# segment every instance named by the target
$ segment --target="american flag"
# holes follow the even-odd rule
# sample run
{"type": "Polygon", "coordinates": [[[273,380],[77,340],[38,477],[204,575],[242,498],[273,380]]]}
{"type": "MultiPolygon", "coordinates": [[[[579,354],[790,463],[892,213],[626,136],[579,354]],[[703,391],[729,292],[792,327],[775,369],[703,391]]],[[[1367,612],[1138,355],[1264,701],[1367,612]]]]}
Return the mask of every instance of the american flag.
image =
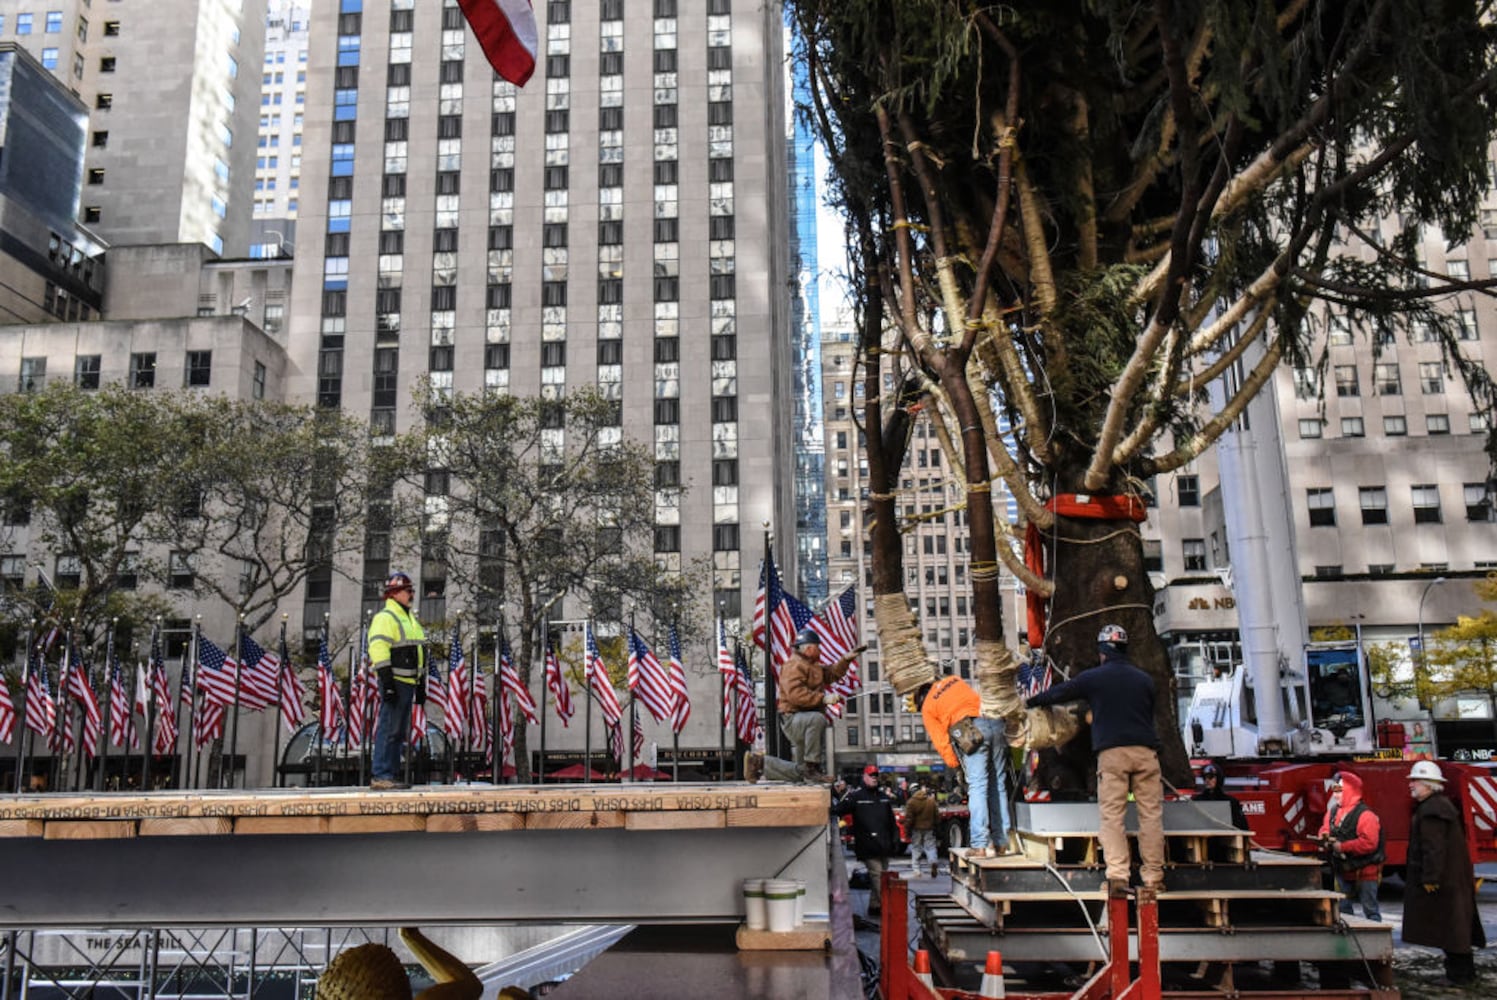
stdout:
{"type": "MultiPolygon", "coordinates": [[[[409,743],[414,746],[419,744],[426,738],[427,716],[424,703],[417,703],[413,698],[409,739],[409,743]]],[[[439,705],[446,705],[446,689],[438,670],[429,669],[425,676],[426,692],[426,702],[439,705]]]]}
{"type": "Polygon", "coordinates": [[[1053,678],[1051,661],[1046,656],[1041,663],[1033,658],[1020,664],[1017,675],[1021,696],[1027,698],[1046,690],[1051,686],[1053,678]]]}
{"type": "MultiPolygon", "coordinates": [[[[483,751],[486,761],[492,761],[493,747],[492,733],[489,727],[489,695],[486,684],[476,669],[469,710],[469,721],[471,728],[471,745],[473,749],[483,751]]],[[[502,700],[503,693],[499,683],[496,669],[494,688],[502,700]]]]}
{"type": "Polygon", "coordinates": [[[530,0],[458,0],[489,64],[500,77],[518,86],[523,86],[533,73],[539,46],[539,33],[530,0]]]}
{"type": "Polygon", "coordinates": [[[746,660],[740,651],[736,658],[736,669],[737,701],[735,721],[736,734],[739,740],[746,743],[754,743],[761,729],[758,712],[756,691],[746,660]]]}
{"type": "Polygon", "coordinates": [[[0,675],[0,742],[10,742],[13,735],[16,718],[15,706],[10,694],[8,681],[0,675]]]}
{"type": "Polygon", "coordinates": [[[671,716],[673,699],[668,677],[658,658],[631,626],[628,637],[628,658],[627,683],[629,691],[642,702],[656,721],[663,721],[671,716]]]}
{"type": "Polygon", "coordinates": [[[91,759],[97,756],[103,727],[101,708],[90,680],[91,670],[86,663],[74,661],[68,675],[68,692],[84,709],[82,748],[87,757],[91,759]]]}
{"type": "MultiPolygon", "coordinates": [[[[260,711],[281,701],[281,661],[275,656],[267,652],[247,634],[241,634],[240,639],[240,705],[253,711],[260,711]]],[[[235,668],[232,659],[228,661],[231,672],[235,668]]],[[[283,701],[282,706],[283,715],[287,709],[283,701]]]]}
{"type": "Polygon", "coordinates": [[[686,680],[677,626],[673,623],[668,630],[668,647],[670,655],[668,677],[673,701],[671,720],[673,733],[678,734],[683,730],[690,716],[691,710],[689,692],[686,680]]]}
{"type": "Polygon", "coordinates": [[[597,644],[591,623],[585,627],[585,676],[588,684],[598,702],[605,721],[610,725],[617,725],[622,714],[621,706],[597,644]]]}
{"type": "Polygon", "coordinates": [[[734,694],[737,689],[737,669],[732,651],[728,645],[725,620],[719,616],[717,623],[717,664],[722,683],[723,700],[722,711],[722,726],[727,727],[733,724],[734,714],[734,694]]]}
{"type": "Polygon", "coordinates": [[[468,671],[458,631],[454,626],[450,643],[447,681],[444,692],[445,697],[442,703],[443,713],[443,730],[450,740],[462,742],[468,730],[467,706],[468,702],[468,671]]]}
{"type": "MultiPolygon", "coordinates": [[[[812,626],[815,616],[808,606],[787,592],[783,595],[782,606],[785,617],[789,623],[788,632],[792,639],[801,630],[812,626]]],[[[776,681],[778,677],[778,665],[788,658],[794,647],[787,644],[784,650],[785,658],[777,661],[771,656],[770,661],[774,665],[776,681]]],[[[824,656],[822,662],[827,662],[824,656]]]]}
{"type": "MultiPolygon", "coordinates": [[[[856,585],[847,588],[812,621],[811,626],[822,638],[821,648],[823,662],[834,662],[851,653],[858,645],[858,609],[856,585]]],[[[845,699],[854,697],[862,688],[859,664],[854,659],[845,675],[830,685],[830,690],[845,699]]],[[[828,706],[828,713],[835,719],[843,714],[843,703],[828,706]]]]}
{"type": "Polygon", "coordinates": [[[149,720],[149,709],[151,696],[145,664],[138,663],[133,670],[135,685],[131,724],[138,732],[142,730],[142,726],[149,720]],[[135,714],[140,715],[142,722],[138,725],[133,718],[135,714]]]}
{"type": "MultiPolygon", "coordinates": [[[[166,755],[176,752],[179,729],[177,712],[173,711],[169,680],[163,656],[158,643],[153,643],[153,652],[150,682],[154,698],[159,706],[153,748],[157,755],[166,755]]],[[[192,681],[192,669],[184,653],[181,671],[178,705],[186,706],[190,716],[196,693],[192,681]]]]}
{"type": "Polygon", "coordinates": [[[306,692],[305,687],[294,667],[283,640],[281,646],[281,655],[277,661],[277,689],[281,718],[289,731],[293,733],[305,718],[304,704],[306,692]]]}
{"type": "MultiPolygon", "coordinates": [[[[609,752],[619,763],[622,770],[626,759],[623,754],[622,735],[622,717],[617,722],[608,724],[608,738],[609,752]]],[[[643,755],[645,747],[645,737],[642,723],[636,715],[633,719],[631,727],[632,735],[632,757],[638,763],[643,755]]]]}
{"type": "Polygon", "coordinates": [[[234,703],[234,673],[226,653],[208,638],[200,638],[198,652],[197,685],[202,692],[206,702],[216,704],[221,707],[234,703]]]}
{"type": "Polygon", "coordinates": [[[56,694],[57,706],[59,717],[53,729],[49,747],[54,753],[70,753],[76,748],[76,740],[72,724],[72,716],[69,699],[72,685],[71,681],[72,655],[70,640],[65,649],[63,658],[59,667],[59,676],[56,694]]]}
{"type": "Polygon", "coordinates": [[[779,667],[791,654],[795,633],[805,625],[793,619],[793,608],[787,599],[791,596],[785,591],[771,553],[766,550],[766,558],[762,564],[759,589],[756,596],[753,620],[753,637],[755,644],[766,651],[770,674],[777,682],[779,667]]]}
{"type": "Polygon", "coordinates": [[[350,682],[350,698],[348,730],[350,747],[361,749],[367,739],[372,737],[372,717],[379,700],[379,690],[366,652],[361,658],[360,664],[350,682]]]}
{"type": "MultiPolygon", "coordinates": [[[[495,783],[497,784],[505,765],[513,760],[516,727],[509,693],[501,688],[498,697],[498,707],[500,726],[500,753],[495,768],[495,783]]],[[[491,751],[488,759],[493,760],[491,751]]]]}
{"type": "Polygon", "coordinates": [[[642,758],[645,748],[645,736],[642,723],[636,714],[632,720],[632,757],[637,763],[642,758]]]}
{"type": "Polygon", "coordinates": [[[109,739],[112,746],[139,748],[139,737],[134,721],[129,696],[126,691],[121,666],[117,657],[112,657],[110,665],[110,694],[109,698],[110,712],[109,739]]]}
{"type": "Polygon", "coordinates": [[[336,735],[343,724],[343,711],[341,695],[327,645],[327,637],[325,633],[320,638],[317,664],[318,674],[318,693],[320,705],[319,726],[323,740],[336,735]]]}
{"type": "Polygon", "coordinates": [[[45,737],[50,737],[56,726],[56,706],[52,696],[46,666],[37,649],[28,650],[25,686],[25,728],[45,737]]]}
{"type": "MultiPolygon", "coordinates": [[[[534,724],[539,722],[536,705],[513,662],[511,650],[506,639],[500,638],[500,656],[498,678],[503,690],[513,695],[520,710],[525,716],[528,722],[534,724]]],[[[548,660],[551,654],[548,646],[548,660]]]]}
{"type": "Polygon", "coordinates": [[[562,672],[554,647],[548,637],[545,646],[545,685],[554,697],[556,712],[564,727],[569,725],[569,721],[575,712],[568,683],[562,672]]]}

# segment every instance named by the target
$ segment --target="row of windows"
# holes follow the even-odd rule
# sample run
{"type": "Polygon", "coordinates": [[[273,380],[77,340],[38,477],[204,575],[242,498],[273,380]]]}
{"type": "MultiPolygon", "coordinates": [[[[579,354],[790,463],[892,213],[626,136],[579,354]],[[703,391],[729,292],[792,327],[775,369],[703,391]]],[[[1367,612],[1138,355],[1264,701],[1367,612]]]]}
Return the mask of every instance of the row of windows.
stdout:
{"type": "MultiPolygon", "coordinates": [[[[61,34],[63,26],[63,12],[58,10],[44,12],[43,34],[61,34]]],[[[35,23],[35,15],[31,12],[16,13],[15,36],[27,36],[33,34],[35,23]]],[[[86,18],[79,16],[76,26],[76,35],[79,41],[87,41],[89,24],[86,18]]],[[[104,21],[103,33],[105,37],[117,37],[120,33],[120,22],[116,20],[104,21]]],[[[0,36],[4,33],[4,15],[0,13],[0,36]]]]}
{"type": "MultiPolygon", "coordinates": [[[[1448,435],[1452,432],[1448,413],[1425,414],[1425,429],[1427,434],[1434,436],[1448,435]]],[[[1383,434],[1387,436],[1404,436],[1408,434],[1407,416],[1402,414],[1390,414],[1382,417],[1383,434]]],[[[1324,437],[1325,421],[1318,418],[1303,418],[1298,421],[1299,436],[1304,439],[1319,439],[1324,437]]],[[[1342,417],[1340,421],[1341,436],[1345,438],[1361,438],[1367,434],[1364,417],[1342,417]]],[[[1474,434],[1485,434],[1488,429],[1488,420],[1485,414],[1473,412],[1468,415],[1468,431],[1474,434]]]]}
{"type": "MultiPolygon", "coordinates": [[[[1409,487],[1415,523],[1440,523],[1443,518],[1438,484],[1417,484],[1409,487]]],[[[1380,525],[1388,523],[1388,495],[1384,486],[1368,486],[1357,489],[1363,525],[1380,525]]],[[[1334,487],[1307,488],[1307,502],[1310,526],[1334,526],[1336,522],[1334,487]]],[[[1487,522],[1492,520],[1491,483],[1464,483],[1463,498],[1467,521],[1487,522]]]]}
{"type": "MultiPolygon", "coordinates": [[[[186,351],[183,369],[183,386],[205,388],[211,384],[212,350],[186,351]]],[[[155,352],[139,352],[130,354],[127,384],[134,388],[154,388],[157,383],[157,364],[155,352]]],[[[72,379],[74,385],[82,389],[98,389],[101,381],[102,355],[77,355],[74,360],[72,379]]],[[[47,357],[27,357],[21,359],[18,387],[22,392],[38,391],[45,386],[47,374],[47,357]]],[[[252,394],[255,399],[265,398],[266,366],[257,360],[253,371],[252,394]]]]}

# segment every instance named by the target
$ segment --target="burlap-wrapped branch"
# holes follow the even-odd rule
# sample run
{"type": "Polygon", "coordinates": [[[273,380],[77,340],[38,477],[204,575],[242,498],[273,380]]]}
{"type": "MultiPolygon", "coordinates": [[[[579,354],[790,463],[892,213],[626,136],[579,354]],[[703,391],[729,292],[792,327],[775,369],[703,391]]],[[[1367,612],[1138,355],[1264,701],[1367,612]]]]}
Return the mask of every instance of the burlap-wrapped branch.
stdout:
{"type": "Polygon", "coordinates": [[[1022,719],[1024,714],[1024,707],[1018,693],[1017,681],[1018,663],[1011,650],[1000,641],[978,639],[975,644],[977,685],[981,699],[981,713],[983,717],[1004,720],[1014,729],[1022,719]]]}
{"type": "Polygon", "coordinates": [[[900,696],[912,693],[922,685],[936,680],[935,666],[927,657],[917,623],[904,592],[876,595],[874,601],[874,616],[878,634],[882,669],[887,679],[900,696]]]}
{"type": "Polygon", "coordinates": [[[1078,735],[1082,724],[1070,710],[1062,706],[1046,706],[1046,707],[1027,709],[1023,714],[1021,739],[1016,740],[1011,737],[1010,743],[1021,743],[1029,750],[1039,750],[1063,745],[1078,735]]]}

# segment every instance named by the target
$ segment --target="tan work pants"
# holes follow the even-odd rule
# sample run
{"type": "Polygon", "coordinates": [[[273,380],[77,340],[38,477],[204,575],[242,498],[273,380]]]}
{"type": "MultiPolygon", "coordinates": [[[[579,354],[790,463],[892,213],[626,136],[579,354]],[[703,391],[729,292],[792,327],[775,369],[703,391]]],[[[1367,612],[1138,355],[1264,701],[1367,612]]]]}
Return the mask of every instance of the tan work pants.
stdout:
{"type": "Polygon", "coordinates": [[[1100,816],[1100,838],[1105,858],[1107,878],[1127,881],[1130,876],[1131,853],[1124,828],[1124,820],[1129,792],[1133,793],[1139,824],[1138,840],[1141,859],[1141,880],[1146,887],[1158,887],[1163,883],[1164,839],[1162,824],[1162,780],[1157,751],[1141,746],[1124,746],[1101,751],[1098,756],[1098,797],[1100,816]]]}

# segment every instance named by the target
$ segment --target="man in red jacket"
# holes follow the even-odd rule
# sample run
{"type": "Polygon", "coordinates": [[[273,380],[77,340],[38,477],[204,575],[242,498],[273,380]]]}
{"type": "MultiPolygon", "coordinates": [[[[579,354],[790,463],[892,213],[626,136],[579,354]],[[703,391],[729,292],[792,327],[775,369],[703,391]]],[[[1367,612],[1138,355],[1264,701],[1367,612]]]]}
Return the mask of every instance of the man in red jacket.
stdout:
{"type": "Polygon", "coordinates": [[[1381,922],[1377,894],[1382,866],[1385,859],[1384,840],[1380,821],[1363,800],[1363,782],[1355,773],[1343,772],[1333,778],[1333,796],[1319,834],[1331,853],[1331,861],[1338,888],[1346,895],[1340,907],[1343,914],[1353,914],[1355,901],[1360,901],[1366,919],[1381,922]]]}

